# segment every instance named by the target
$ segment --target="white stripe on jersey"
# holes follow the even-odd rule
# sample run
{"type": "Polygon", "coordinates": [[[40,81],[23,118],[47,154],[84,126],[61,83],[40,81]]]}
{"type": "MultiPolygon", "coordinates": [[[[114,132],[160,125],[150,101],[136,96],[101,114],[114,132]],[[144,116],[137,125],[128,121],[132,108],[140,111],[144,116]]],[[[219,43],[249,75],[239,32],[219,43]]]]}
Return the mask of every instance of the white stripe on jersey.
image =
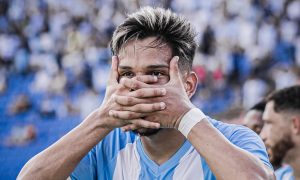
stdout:
{"type": "Polygon", "coordinates": [[[173,180],[184,180],[182,179],[191,180],[203,180],[204,178],[203,170],[202,166],[201,157],[197,151],[192,147],[186,153],[180,160],[180,162],[174,171],[173,180]]]}
{"type": "Polygon", "coordinates": [[[140,158],[136,148],[136,143],[137,141],[133,142],[135,143],[128,143],[125,147],[125,148],[121,150],[118,154],[114,173],[113,178],[115,180],[138,180],[139,178],[140,173],[141,169],[140,164],[140,158]]]}

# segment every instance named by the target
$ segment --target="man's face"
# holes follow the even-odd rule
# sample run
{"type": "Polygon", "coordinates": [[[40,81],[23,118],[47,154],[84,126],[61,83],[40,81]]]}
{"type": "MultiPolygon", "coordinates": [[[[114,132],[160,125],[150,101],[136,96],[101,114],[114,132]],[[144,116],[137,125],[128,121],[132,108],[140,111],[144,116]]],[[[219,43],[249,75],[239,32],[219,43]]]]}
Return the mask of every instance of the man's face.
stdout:
{"type": "Polygon", "coordinates": [[[244,118],[244,125],[251,129],[258,134],[260,133],[263,126],[263,122],[262,117],[263,113],[264,112],[255,110],[251,110],[247,112],[244,118]]]}
{"type": "Polygon", "coordinates": [[[281,163],[286,154],[294,145],[291,138],[291,133],[289,123],[290,123],[288,119],[286,119],[286,116],[282,114],[278,113],[274,111],[274,102],[272,101],[267,103],[265,110],[263,114],[264,125],[260,135],[264,142],[269,152],[270,157],[270,161],[276,163],[281,163]]]}
{"type": "MultiPolygon", "coordinates": [[[[119,54],[119,65],[118,70],[120,78],[131,78],[136,76],[145,75],[150,75],[157,76],[158,80],[156,84],[161,85],[166,84],[169,80],[169,63],[172,57],[172,53],[170,48],[166,45],[161,46],[158,48],[153,48],[153,44],[151,44],[156,38],[151,37],[142,40],[132,41],[125,45],[119,54]]],[[[144,128],[134,131],[141,135],[148,136],[154,134],[160,130],[158,129],[149,129],[144,128]]]]}

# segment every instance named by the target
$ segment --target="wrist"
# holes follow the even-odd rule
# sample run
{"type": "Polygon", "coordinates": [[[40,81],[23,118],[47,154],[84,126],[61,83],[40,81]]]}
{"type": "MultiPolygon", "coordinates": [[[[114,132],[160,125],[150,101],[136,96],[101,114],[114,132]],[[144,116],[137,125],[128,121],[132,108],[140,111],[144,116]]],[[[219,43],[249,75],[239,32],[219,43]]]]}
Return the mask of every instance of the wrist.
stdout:
{"type": "Polygon", "coordinates": [[[188,108],[184,111],[183,111],[182,115],[178,118],[174,125],[174,128],[178,130],[180,124],[182,120],[182,119],[186,113],[187,113],[192,109],[194,108],[188,108]]]}
{"type": "Polygon", "coordinates": [[[197,107],[191,103],[181,108],[183,111],[181,113],[180,117],[178,118],[174,124],[174,128],[178,130],[180,122],[182,121],[182,118],[192,109],[197,107]]]}
{"type": "Polygon", "coordinates": [[[200,109],[196,108],[193,108],[191,109],[183,115],[178,125],[177,129],[187,138],[188,135],[194,126],[201,121],[206,118],[206,116],[200,109]]]}
{"type": "Polygon", "coordinates": [[[105,110],[101,109],[102,108],[98,108],[92,112],[86,119],[85,121],[87,121],[93,128],[98,129],[110,131],[114,129],[113,128],[109,126],[109,122],[108,115],[105,115],[105,110]]]}

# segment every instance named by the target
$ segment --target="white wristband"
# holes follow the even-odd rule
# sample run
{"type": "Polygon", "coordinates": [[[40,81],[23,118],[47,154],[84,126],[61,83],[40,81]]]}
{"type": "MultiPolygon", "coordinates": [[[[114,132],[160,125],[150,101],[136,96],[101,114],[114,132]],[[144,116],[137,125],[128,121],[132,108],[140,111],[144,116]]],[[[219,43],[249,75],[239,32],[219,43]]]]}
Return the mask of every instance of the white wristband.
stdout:
{"type": "Polygon", "coordinates": [[[206,116],[201,110],[197,108],[192,108],[194,109],[189,110],[182,118],[179,125],[178,130],[187,138],[188,135],[191,130],[195,125],[206,117],[206,116]]]}

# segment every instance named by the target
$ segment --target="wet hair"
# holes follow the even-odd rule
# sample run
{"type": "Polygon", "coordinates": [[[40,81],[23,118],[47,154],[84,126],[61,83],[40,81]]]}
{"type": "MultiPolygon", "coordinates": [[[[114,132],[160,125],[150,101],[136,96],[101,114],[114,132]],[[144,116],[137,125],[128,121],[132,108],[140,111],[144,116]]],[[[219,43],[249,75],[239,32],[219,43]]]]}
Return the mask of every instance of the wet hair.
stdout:
{"type": "Polygon", "coordinates": [[[274,109],[276,113],[286,111],[299,112],[300,110],[300,85],[296,85],[294,86],[288,87],[274,92],[270,94],[267,98],[267,100],[268,102],[273,101],[274,103],[274,109]]]}
{"type": "Polygon", "coordinates": [[[191,70],[196,49],[197,45],[195,40],[196,34],[190,23],[183,17],[172,12],[161,8],[143,7],[138,11],[132,14],[128,15],[124,22],[117,27],[113,34],[112,39],[110,43],[110,47],[113,55],[118,55],[121,49],[129,42],[133,40],[142,40],[149,37],[153,37],[157,38],[151,43],[151,48],[156,48],[166,44],[170,47],[172,52],[172,56],[179,56],[179,68],[182,70],[191,70]]]}

